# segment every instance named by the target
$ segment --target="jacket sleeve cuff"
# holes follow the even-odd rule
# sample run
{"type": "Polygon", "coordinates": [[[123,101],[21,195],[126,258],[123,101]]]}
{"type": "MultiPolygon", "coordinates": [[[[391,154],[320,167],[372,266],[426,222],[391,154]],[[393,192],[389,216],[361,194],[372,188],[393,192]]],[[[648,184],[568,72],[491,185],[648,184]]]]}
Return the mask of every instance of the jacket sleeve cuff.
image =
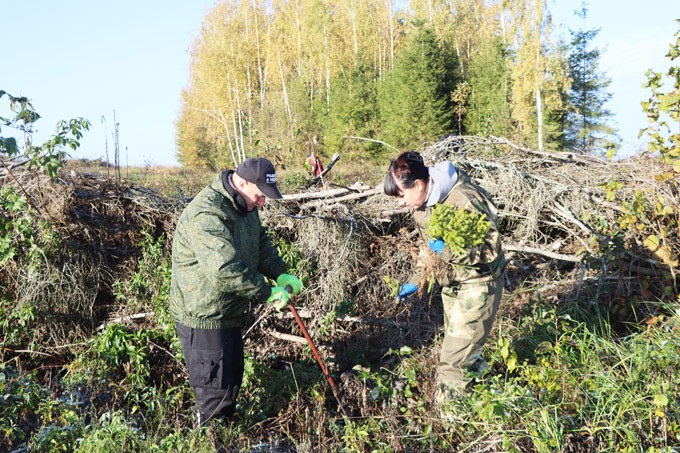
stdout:
{"type": "Polygon", "coordinates": [[[262,291],[259,296],[256,300],[260,303],[263,303],[270,297],[271,293],[271,288],[272,287],[267,284],[265,284],[262,291]]]}

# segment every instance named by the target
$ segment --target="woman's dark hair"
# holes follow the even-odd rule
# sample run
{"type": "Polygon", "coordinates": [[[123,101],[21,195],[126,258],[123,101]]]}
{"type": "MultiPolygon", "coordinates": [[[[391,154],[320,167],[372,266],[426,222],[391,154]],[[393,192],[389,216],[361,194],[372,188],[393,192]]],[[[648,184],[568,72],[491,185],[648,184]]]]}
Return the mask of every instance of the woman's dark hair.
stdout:
{"type": "Polygon", "coordinates": [[[429,177],[428,167],[424,164],[422,156],[418,152],[409,151],[401,154],[396,158],[392,159],[385,178],[384,187],[385,194],[391,196],[399,196],[400,186],[404,188],[411,188],[417,180],[422,180],[427,184],[429,177]]]}

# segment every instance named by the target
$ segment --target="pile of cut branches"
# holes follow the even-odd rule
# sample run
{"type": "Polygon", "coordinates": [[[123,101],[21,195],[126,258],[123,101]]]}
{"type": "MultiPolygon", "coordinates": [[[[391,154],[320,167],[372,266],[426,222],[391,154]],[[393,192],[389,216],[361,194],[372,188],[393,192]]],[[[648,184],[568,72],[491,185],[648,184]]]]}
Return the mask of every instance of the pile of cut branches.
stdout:
{"type": "MultiPolygon", "coordinates": [[[[671,255],[662,260],[644,245],[650,233],[643,228],[622,230],[620,225],[642,190],[651,199],[661,198],[677,204],[677,189],[673,183],[656,179],[663,166],[651,158],[611,161],[566,153],[545,153],[521,147],[501,138],[450,136],[441,141],[422,146],[420,150],[429,165],[447,159],[471,175],[491,195],[499,209],[500,226],[506,251],[512,260],[508,268],[507,288],[542,279],[571,288],[566,293],[585,294],[592,298],[624,301],[641,292],[650,298],[671,299],[676,294],[674,277],[677,266],[671,255]]],[[[309,309],[311,331],[338,344],[344,338],[363,338],[362,329],[383,329],[386,322],[395,328],[393,334],[378,336],[377,354],[392,347],[391,335],[402,341],[405,334],[398,319],[408,310],[394,302],[394,288],[411,273],[419,237],[407,210],[382,192],[381,180],[345,187],[332,184],[285,196],[283,201],[269,203],[261,215],[275,237],[294,245],[306,264],[299,269],[308,286],[299,301],[309,309]]],[[[55,181],[20,170],[22,166],[12,162],[15,170],[0,176],[3,185],[13,185],[26,194],[40,216],[51,222],[65,244],[52,259],[44,259],[29,279],[22,267],[5,266],[3,282],[10,295],[20,301],[51,300],[50,313],[83,313],[82,317],[96,323],[111,313],[93,314],[94,307],[111,304],[111,282],[135,267],[141,231],[167,238],[168,252],[175,221],[185,204],[183,200],[168,201],[149,190],[63,170],[55,181]],[[50,276],[39,282],[34,275],[50,276]],[[73,310],[73,300],[77,299],[79,310],[73,310]]],[[[403,325],[417,325],[424,313],[409,313],[403,325]]],[[[424,341],[414,333],[414,341],[424,341]]]]}
{"type": "Polygon", "coordinates": [[[62,170],[56,179],[27,170],[21,165],[16,165],[0,177],[0,186],[28,199],[29,210],[3,212],[3,223],[7,225],[23,220],[30,224],[31,243],[22,240],[20,235],[14,234],[18,249],[2,268],[0,282],[5,296],[16,302],[18,306],[30,305],[44,325],[43,333],[36,332],[36,338],[44,345],[57,345],[79,341],[90,335],[94,327],[119,311],[113,286],[115,281],[127,278],[135,268],[140,254],[140,243],[143,233],[171,238],[179,203],[169,203],[146,189],[104,178],[82,175],[62,170]]]}
{"type": "MultiPolygon", "coordinates": [[[[641,226],[625,229],[621,226],[642,192],[650,199],[664,199],[677,204],[677,186],[671,182],[658,180],[657,175],[663,171],[663,165],[653,159],[641,158],[613,161],[570,153],[546,153],[522,147],[500,138],[450,136],[443,140],[420,148],[427,164],[448,160],[471,175],[473,180],[489,192],[499,210],[500,227],[506,253],[511,259],[507,274],[507,287],[511,289],[523,284],[537,284],[547,293],[559,292],[564,301],[579,297],[603,303],[605,310],[619,310],[617,322],[639,321],[657,313],[641,299],[675,301],[677,290],[674,276],[678,265],[672,258],[660,259],[644,244],[651,231],[641,226]]],[[[286,195],[282,203],[271,204],[263,216],[276,232],[294,242],[308,256],[315,256],[316,276],[304,296],[311,312],[326,315],[345,300],[355,301],[354,319],[398,319],[404,311],[393,303],[393,285],[407,278],[414,260],[418,235],[406,209],[398,206],[397,200],[384,196],[380,181],[348,187],[328,187],[318,190],[286,195]]],[[[353,328],[344,323],[342,330],[353,336],[353,328]]],[[[677,225],[677,219],[667,215],[668,225],[677,225]]],[[[640,225],[650,225],[649,219],[639,218],[640,225]]]]}

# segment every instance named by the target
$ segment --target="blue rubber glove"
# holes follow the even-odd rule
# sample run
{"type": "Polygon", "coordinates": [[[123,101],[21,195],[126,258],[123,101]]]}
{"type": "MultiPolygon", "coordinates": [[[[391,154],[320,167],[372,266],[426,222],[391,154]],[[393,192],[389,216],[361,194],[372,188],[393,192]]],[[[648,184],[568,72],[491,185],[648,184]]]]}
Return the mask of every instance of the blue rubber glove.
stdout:
{"type": "Polygon", "coordinates": [[[440,238],[438,239],[430,239],[429,242],[429,246],[431,250],[438,254],[441,254],[444,249],[445,245],[445,242],[440,238]]]}
{"type": "Polygon", "coordinates": [[[286,289],[282,287],[278,286],[273,286],[269,297],[265,302],[273,304],[278,311],[280,311],[286,308],[288,304],[290,299],[290,295],[286,289]]]}
{"type": "Polygon", "coordinates": [[[301,291],[302,287],[302,282],[298,278],[294,276],[289,274],[284,273],[279,275],[276,280],[277,286],[288,289],[290,287],[290,291],[293,295],[297,295],[301,291]]]}
{"type": "Polygon", "coordinates": [[[418,290],[418,286],[412,283],[404,283],[406,284],[401,285],[398,292],[397,297],[401,300],[402,300],[407,296],[417,291],[418,290]]]}

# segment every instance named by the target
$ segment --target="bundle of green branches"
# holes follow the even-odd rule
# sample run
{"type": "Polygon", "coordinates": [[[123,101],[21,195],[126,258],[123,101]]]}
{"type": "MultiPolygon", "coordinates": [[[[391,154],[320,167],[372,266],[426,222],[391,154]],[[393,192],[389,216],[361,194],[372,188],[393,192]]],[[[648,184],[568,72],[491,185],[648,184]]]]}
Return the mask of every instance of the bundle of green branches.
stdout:
{"type": "Polygon", "coordinates": [[[490,228],[490,222],[487,220],[486,215],[462,209],[454,208],[442,204],[438,204],[433,208],[431,216],[425,229],[430,237],[437,239],[442,239],[452,252],[457,257],[463,257],[471,247],[482,244],[490,228]]]}

